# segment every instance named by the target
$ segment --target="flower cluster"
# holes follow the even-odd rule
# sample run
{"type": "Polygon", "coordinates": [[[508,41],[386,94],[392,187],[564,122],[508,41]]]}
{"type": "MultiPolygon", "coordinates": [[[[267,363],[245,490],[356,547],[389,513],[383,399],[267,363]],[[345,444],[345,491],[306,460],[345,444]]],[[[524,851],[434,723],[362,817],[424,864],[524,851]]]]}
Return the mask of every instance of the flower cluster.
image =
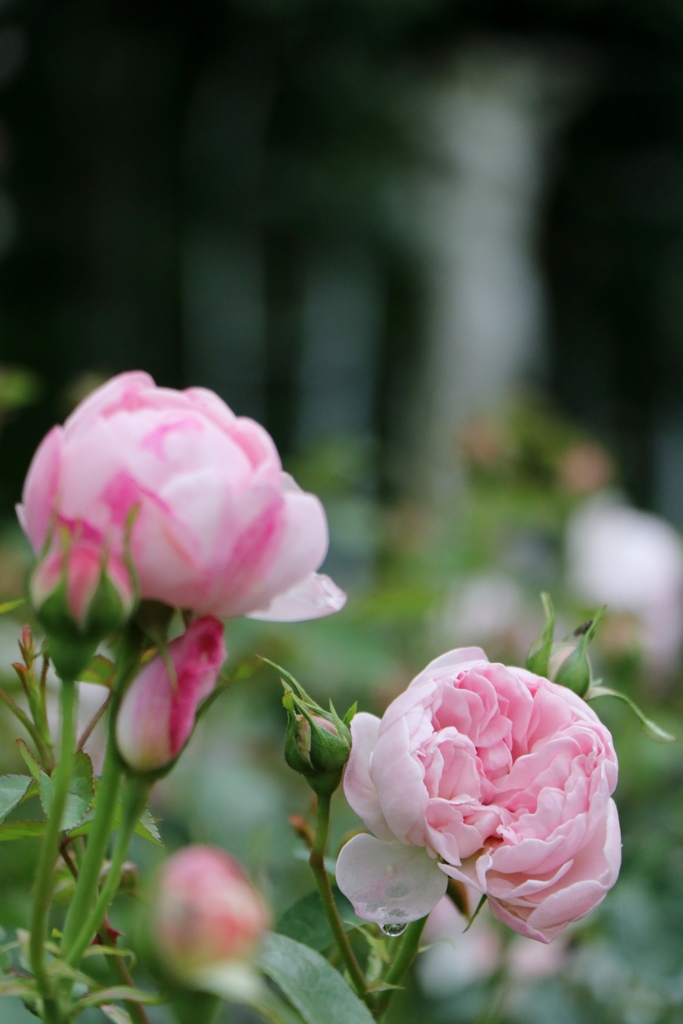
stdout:
{"type": "MultiPolygon", "coordinates": [[[[116,940],[105,915],[121,884],[131,838],[141,830],[152,785],[172,768],[215,692],[226,654],[223,620],[238,616],[287,621],[315,618],[340,610],[346,595],[319,570],[329,545],[323,505],[284,473],[272,439],[256,422],[235,416],[215,394],[197,387],[181,392],[157,387],[145,373],[127,373],[99,388],[43,440],[30,466],[18,515],[38,558],[28,589],[61,685],[61,739],[53,742],[46,710],[47,659],[39,680],[32,667],[39,655],[26,626],[18,669],[32,718],[10,701],[37,751],[24,750],[45,809],[30,939],[30,976],[10,979],[10,989],[37,1015],[56,1023],[97,1005],[118,1020],[112,999],[143,1003],[156,998],[127,984],[105,989],[80,964],[90,943],[116,940]],[[96,784],[82,746],[99,719],[99,710],[78,742],[75,728],[79,681],[94,676],[108,688],[108,744],[101,780],[96,784]],[[69,868],[70,902],[57,941],[46,944],[58,858],[69,868]],[[73,864],[67,851],[72,838],[88,838],[73,864]],[[114,661],[95,651],[106,640],[114,661]]],[[[553,649],[554,610],[544,594],[545,623],[523,670],[490,663],[480,648],[457,649],[432,662],[390,706],[383,717],[323,709],[286,670],[282,670],[287,721],[284,759],[316,792],[316,825],[294,816],[349,983],[315,951],[284,935],[267,935],[270,913],[238,863],[224,851],[191,845],[166,860],[150,893],[151,965],[183,1019],[209,1019],[216,996],[245,1003],[270,1021],[290,1020],[293,1010],[277,996],[277,986],[308,1021],[307,999],[317,995],[316,1021],[338,1002],[348,1020],[381,1020],[418,944],[425,918],[444,897],[467,886],[486,897],[495,916],[519,933],[546,943],[597,905],[616,880],[620,863],[619,823],[613,799],[618,766],[610,735],[585,701],[614,692],[592,683],[586,649],[602,612],[578,631],[570,645],[553,649]],[[361,917],[394,934],[419,921],[394,961],[388,955],[377,984],[359,963],[337,910],[326,860],[332,796],[343,779],[347,800],[373,833],[353,836],[337,858],[336,880],[361,917]]],[[[32,781],[14,777],[6,791],[21,800],[32,781]]],[[[635,709],[656,739],[670,739],[635,709]]],[[[122,949],[108,948],[115,965],[122,949]]]]}

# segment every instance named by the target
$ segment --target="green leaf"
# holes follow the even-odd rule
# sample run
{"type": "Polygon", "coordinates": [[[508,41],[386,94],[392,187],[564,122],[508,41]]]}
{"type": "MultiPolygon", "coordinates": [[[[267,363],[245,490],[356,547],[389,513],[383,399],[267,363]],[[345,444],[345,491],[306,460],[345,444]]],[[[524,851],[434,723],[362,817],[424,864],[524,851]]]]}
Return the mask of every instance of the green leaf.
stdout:
{"type": "Polygon", "coordinates": [[[545,678],[548,674],[548,666],[552,648],[556,617],[551,598],[547,592],[541,592],[541,599],[544,616],[544,622],[529,651],[526,661],[526,669],[545,678]]]}
{"type": "Polygon", "coordinates": [[[257,963],[260,968],[283,992],[307,1024],[372,1024],[373,1019],[365,1005],[355,994],[340,974],[318,953],[306,946],[284,935],[267,932],[257,963]]]}
{"type": "Polygon", "coordinates": [[[7,775],[5,776],[0,776],[0,822],[21,802],[33,780],[29,776],[13,775],[7,775]]]}
{"type": "Polygon", "coordinates": [[[642,730],[648,737],[656,742],[663,743],[676,742],[676,737],[664,730],[650,719],[646,717],[639,707],[625,694],[607,687],[594,685],[585,696],[586,701],[590,701],[599,697],[610,696],[619,700],[630,708],[640,721],[642,730]]]}
{"type": "Polygon", "coordinates": [[[111,660],[101,655],[97,654],[90,660],[82,671],[78,676],[78,681],[94,683],[100,685],[111,688],[114,679],[115,671],[115,665],[111,660]]]}
{"type": "MultiPolygon", "coordinates": [[[[275,931],[322,953],[332,945],[334,938],[325,914],[318,891],[314,891],[301,898],[281,916],[275,927],[275,931]]],[[[335,902],[346,931],[362,925],[363,921],[356,917],[351,904],[338,888],[334,887],[335,902]]]]}
{"type": "MultiPolygon", "coordinates": [[[[163,846],[158,828],[154,819],[147,808],[141,816],[138,824],[135,829],[135,833],[145,839],[158,845],[163,846]]],[[[87,835],[91,832],[93,815],[97,805],[97,796],[95,796],[90,810],[83,821],[76,827],[69,830],[70,839],[87,835]]],[[[112,822],[112,831],[118,830],[121,823],[121,803],[119,799],[112,822]]]]}
{"type": "Polygon", "coordinates": [[[140,818],[135,830],[135,833],[147,839],[151,839],[159,845],[163,845],[157,824],[150,811],[147,807],[140,818]]]}
{"type": "MultiPolygon", "coordinates": [[[[77,751],[74,758],[73,773],[70,784],[67,802],[61,824],[61,830],[70,830],[79,824],[93,803],[94,793],[92,763],[88,755],[81,751],[77,751]]],[[[45,814],[49,816],[52,803],[54,782],[60,770],[59,764],[51,777],[42,771],[40,778],[40,798],[45,814]]]]}
{"type": "Polygon", "coordinates": [[[6,602],[0,604],[0,615],[3,615],[12,611],[26,602],[25,598],[20,599],[14,600],[6,602]]]}
{"type": "Polygon", "coordinates": [[[35,998],[37,994],[31,980],[11,976],[10,977],[0,978],[0,997],[6,997],[13,996],[21,998],[35,998]]]}
{"type": "Polygon", "coordinates": [[[7,841],[38,837],[42,836],[45,830],[46,823],[41,821],[28,820],[8,823],[0,825],[0,841],[7,841]]]}
{"type": "Polygon", "coordinates": [[[103,989],[93,992],[78,1000],[73,1009],[81,1012],[87,1007],[98,1006],[119,1000],[148,1005],[160,1005],[166,1001],[165,997],[158,994],[122,985],[103,989]]]}
{"type": "Polygon", "coordinates": [[[115,1024],[132,1024],[132,1020],[129,1014],[123,1009],[113,1004],[108,1005],[101,1005],[99,1008],[106,1017],[115,1024]]]}
{"type": "Polygon", "coordinates": [[[42,768],[26,744],[21,738],[16,741],[21,756],[28,768],[31,774],[36,781],[40,780],[42,768]]]}

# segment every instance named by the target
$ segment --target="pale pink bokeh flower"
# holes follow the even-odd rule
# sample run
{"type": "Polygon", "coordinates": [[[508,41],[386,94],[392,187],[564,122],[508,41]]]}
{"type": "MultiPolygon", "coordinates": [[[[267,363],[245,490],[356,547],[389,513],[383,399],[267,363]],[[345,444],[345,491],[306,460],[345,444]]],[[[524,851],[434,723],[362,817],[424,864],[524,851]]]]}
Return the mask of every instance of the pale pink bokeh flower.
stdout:
{"type": "Polygon", "coordinates": [[[640,646],[648,666],[655,674],[665,675],[676,667],[680,658],[683,635],[683,545],[677,531],[667,522],[658,516],[628,507],[609,495],[602,495],[586,502],[577,509],[568,522],[566,541],[568,580],[576,595],[589,606],[607,604],[609,612],[627,613],[635,618],[640,646]]]}
{"type": "Polygon", "coordinates": [[[169,969],[190,986],[237,996],[258,987],[258,981],[249,964],[270,921],[270,914],[262,898],[252,885],[239,863],[223,850],[207,845],[191,845],[172,855],[162,866],[153,889],[150,912],[151,928],[155,943],[169,969]]]}

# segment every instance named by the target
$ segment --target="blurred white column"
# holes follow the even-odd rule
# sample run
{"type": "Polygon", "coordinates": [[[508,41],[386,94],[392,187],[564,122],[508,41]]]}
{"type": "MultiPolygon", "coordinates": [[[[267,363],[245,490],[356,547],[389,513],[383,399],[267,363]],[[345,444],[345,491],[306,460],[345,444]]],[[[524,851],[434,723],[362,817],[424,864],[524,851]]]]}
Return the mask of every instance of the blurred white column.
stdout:
{"type": "Polygon", "coordinates": [[[545,321],[544,290],[536,254],[537,236],[553,146],[585,78],[581,61],[576,56],[493,40],[470,46],[458,54],[450,73],[437,82],[429,131],[435,170],[421,184],[418,199],[419,230],[424,241],[430,284],[428,302],[428,359],[418,417],[422,424],[419,460],[423,479],[419,480],[439,502],[453,493],[457,480],[456,439],[460,424],[474,413],[496,409],[508,402],[528,378],[543,377],[545,321]]]}

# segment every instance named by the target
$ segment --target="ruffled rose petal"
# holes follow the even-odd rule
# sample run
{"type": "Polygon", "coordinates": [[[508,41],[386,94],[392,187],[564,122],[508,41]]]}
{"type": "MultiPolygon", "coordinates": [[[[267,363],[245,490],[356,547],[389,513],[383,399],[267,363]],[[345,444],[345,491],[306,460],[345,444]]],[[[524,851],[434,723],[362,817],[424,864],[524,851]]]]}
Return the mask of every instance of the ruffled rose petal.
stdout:
{"type": "Polygon", "coordinates": [[[431,858],[423,848],[407,845],[397,842],[385,842],[367,834],[354,836],[342,849],[337,862],[336,875],[337,885],[352,903],[358,916],[383,926],[407,924],[424,917],[435,907],[446,891],[447,878],[439,869],[437,861],[431,858]]]}
{"type": "Polygon", "coordinates": [[[370,774],[372,754],[377,741],[380,719],[373,715],[362,712],[355,715],[351,724],[352,747],[344,778],[344,793],[351,807],[379,839],[392,840],[393,835],[387,824],[381,809],[375,787],[370,774]]]}

